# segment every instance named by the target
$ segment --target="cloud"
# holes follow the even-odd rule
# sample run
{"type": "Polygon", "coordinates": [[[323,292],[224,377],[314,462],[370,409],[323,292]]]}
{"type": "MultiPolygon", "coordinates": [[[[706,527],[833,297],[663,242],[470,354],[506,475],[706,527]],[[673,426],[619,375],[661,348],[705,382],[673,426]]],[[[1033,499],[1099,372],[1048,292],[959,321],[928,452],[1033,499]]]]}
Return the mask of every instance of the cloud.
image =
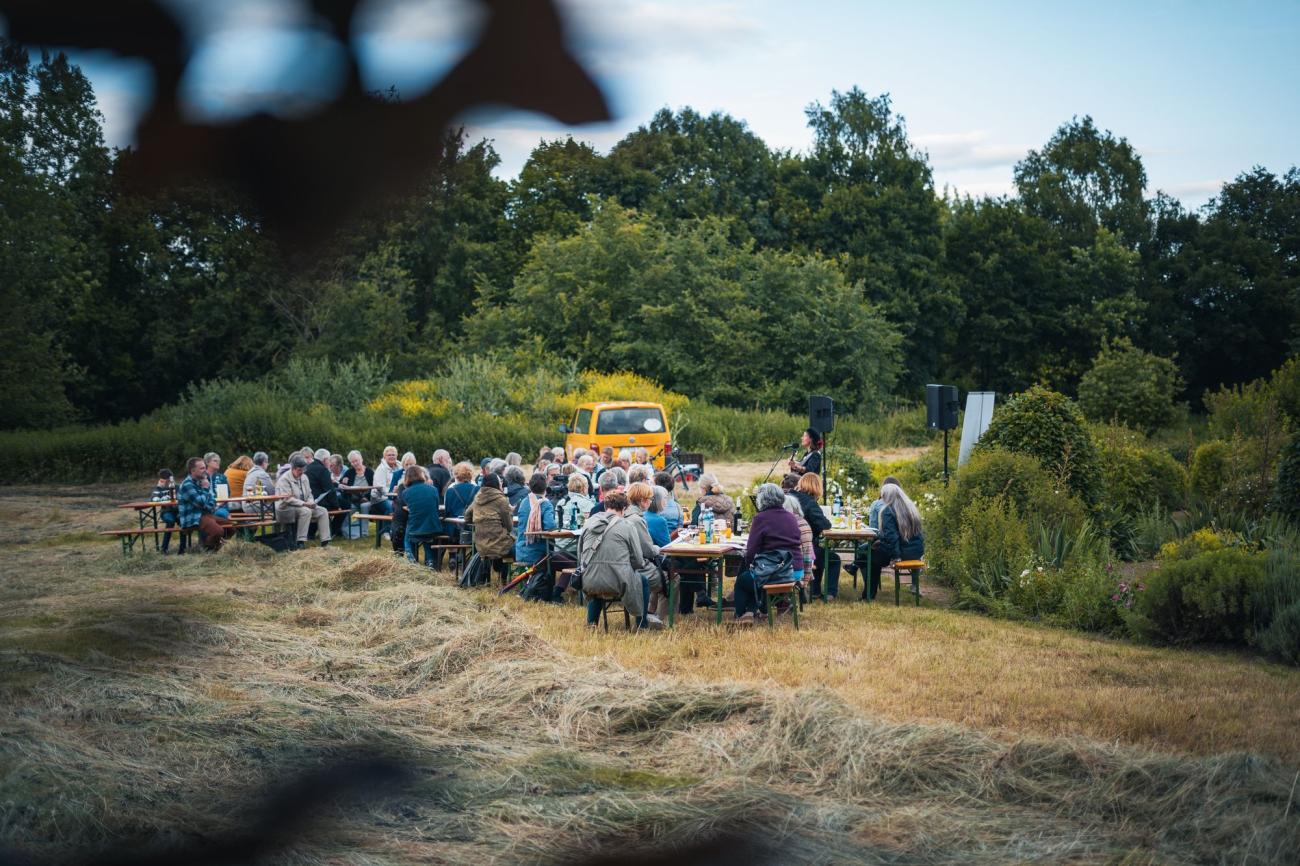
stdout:
{"type": "Polygon", "coordinates": [[[577,51],[599,72],[618,72],[652,63],[692,61],[713,62],[737,49],[755,46],[763,42],[763,29],[759,21],[744,12],[740,3],[703,2],[680,5],[649,0],[560,0],[567,14],[566,21],[577,51]]]}
{"type": "Polygon", "coordinates": [[[1160,190],[1179,199],[1188,200],[1204,199],[1218,194],[1226,181],[1222,179],[1212,179],[1177,183],[1166,186],[1161,186],[1160,190]]]}
{"type": "Polygon", "coordinates": [[[953,170],[1004,167],[1013,165],[1025,156],[1029,148],[996,144],[989,141],[989,133],[985,130],[974,130],[965,132],[918,135],[910,137],[913,143],[928,152],[932,164],[936,169],[953,170]]]}

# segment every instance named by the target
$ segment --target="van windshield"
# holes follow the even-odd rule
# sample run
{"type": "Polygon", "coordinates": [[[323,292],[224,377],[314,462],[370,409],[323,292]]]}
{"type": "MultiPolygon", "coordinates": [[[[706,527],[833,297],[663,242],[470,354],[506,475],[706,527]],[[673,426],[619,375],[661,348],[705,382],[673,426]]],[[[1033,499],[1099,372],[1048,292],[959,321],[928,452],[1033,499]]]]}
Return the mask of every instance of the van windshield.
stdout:
{"type": "Polygon", "coordinates": [[[665,428],[661,411],[657,408],[626,408],[622,409],[604,409],[598,415],[596,435],[614,434],[635,434],[663,432],[665,428]]]}

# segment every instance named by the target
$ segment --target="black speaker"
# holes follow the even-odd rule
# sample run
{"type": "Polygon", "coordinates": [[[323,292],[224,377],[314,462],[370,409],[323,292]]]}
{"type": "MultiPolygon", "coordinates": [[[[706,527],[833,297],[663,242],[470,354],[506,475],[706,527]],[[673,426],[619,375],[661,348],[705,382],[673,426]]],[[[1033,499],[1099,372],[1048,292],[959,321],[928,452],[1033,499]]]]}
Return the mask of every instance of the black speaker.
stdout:
{"type": "Polygon", "coordinates": [[[832,432],[834,427],[834,411],[833,400],[826,396],[809,396],[809,426],[818,431],[824,436],[832,432]]]}
{"type": "Polygon", "coordinates": [[[959,406],[958,391],[957,386],[929,384],[926,389],[927,427],[933,430],[950,430],[957,427],[959,406]]]}

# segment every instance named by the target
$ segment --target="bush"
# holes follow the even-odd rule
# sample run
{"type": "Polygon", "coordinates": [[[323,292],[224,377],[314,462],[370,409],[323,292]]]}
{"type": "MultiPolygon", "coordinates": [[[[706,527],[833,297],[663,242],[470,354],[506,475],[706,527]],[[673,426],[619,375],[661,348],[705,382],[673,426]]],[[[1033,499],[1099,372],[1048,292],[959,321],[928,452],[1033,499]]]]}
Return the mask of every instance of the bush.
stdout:
{"type": "Polygon", "coordinates": [[[1133,552],[1136,558],[1148,559],[1154,557],[1165,544],[1175,540],[1178,535],[1178,526],[1168,512],[1158,506],[1154,506],[1138,512],[1133,518],[1133,552]]]}
{"type": "Polygon", "coordinates": [[[846,498],[860,499],[865,496],[873,486],[873,473],[871,464],[851,449],[831,446],[826,453],[828,480],[840,486],[846,498]]]}
{"type": "Polygon", "coordinates": [[[946,543],[942,545],[933,566],[958,589],[958,607],[1014,614],[1014,609],[1004,601],[1014,575],[1018,575],[1030,558],[1031,548],[1026,523],[1015,507],[1002,496],[991,499],[971,498],[961,510],[953,533],[946,543]]]}
{"type": "Polygon", "coordinates": [[[1033,456],[1051,475],[1065,484],[1088,506],[1095,506],[1100,500],[1102,482],[1096,446],[1091,437],[1082,414],[1074,403],[1063,395],[1038,386],[1011,397],[1000,410],[995,411],[991,424],[981,440],[980,448],[999,447],[1033,456]]]}
{"type": "Polygon", "coordinates": [[[1300,435],[1296,435],[1289,443],[1283,451],[1278,468],[1271,507],[1274,512],[1294,521],[1300,521],[1300,435]]]}
{"type": "Polygon", "coordinates": [[[1228,483],[1230,463],[1230,457],[1227,443],[1221,440],[1213,440],[1199,445],[1193,456],[1189,482],[1191,492],[1204,501],[1212,501],[1228,483]]]}
{"type": "Polygon", "coordinates": [[[1182,382],[1174,361],[1139,350],[1126,338],[1104,345],[1089,371],[1083,375],[1078,388],[1079,405],[1087,417],[1100,422],[1115,422],[1149,434],[1174,422],[1181,415],[1173,396],[1182,390],[1182,382]]]}
{"type": "Polygon", "coordinates": [[[1265,557],[1236,548],[1225,548],[1196,554],[1188,558],[1165,562],[1147,577],[1145,591],[1139,594],[1128,620],[1129,629],[1138,637],[1166,643],[1179,643],[1220,641],[1247,643],[1253,638],[1256,619],[1255,602],[1266,581],[1265,557]]]}
{"type": "Polygon", "coordinates": [[[1097,438],[1103,482],[1103,505],[1130,517],[1154,506],[1168,510],[1177,509],[1185,503],[1188,479],[1186,470],[1164,449],[1145,447],[1137,435],[1123,428],[1102,428],[1097,438]]]}
{"type": "Polygon", "coordinates": [[[1023,515],[1053,527],[1067,526],[1070,531],[1077,530],[1084,518],[1084,509],[1080,501],[1060,486],[1033,456],[997,448],[976,449],[958,474],[954,502],[957,506],[972,499],[989,499],[1003,497],[1023,515]]]}
{"type": "Polygon", "coordinates": [[[1269,626],[1260,633],[1258,642],[1259,650],[1292,665],[1300,666],[1300,602],[1296,602],[1275,614],[1269,626]]]}

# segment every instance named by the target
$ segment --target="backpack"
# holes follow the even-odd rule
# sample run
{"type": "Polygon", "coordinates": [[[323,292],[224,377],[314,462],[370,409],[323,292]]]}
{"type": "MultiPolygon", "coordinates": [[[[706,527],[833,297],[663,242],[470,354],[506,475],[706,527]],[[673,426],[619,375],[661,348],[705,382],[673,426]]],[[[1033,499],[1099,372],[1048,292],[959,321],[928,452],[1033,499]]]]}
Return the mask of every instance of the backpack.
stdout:
{"type": "Polygon", "coordinates": [[[788,551],[784,550],[759,552],[754,558],[750,571],[756,584],[761,586],[768,584],[785,583],[793,580],[793,555],[788,551]]]}
{"type": "Polygon", "coordinates": [[[471,556],[463,568],[457,586],[468,588],[483,585],[489,582],[488,566],[476,551],[471,556]]]}

